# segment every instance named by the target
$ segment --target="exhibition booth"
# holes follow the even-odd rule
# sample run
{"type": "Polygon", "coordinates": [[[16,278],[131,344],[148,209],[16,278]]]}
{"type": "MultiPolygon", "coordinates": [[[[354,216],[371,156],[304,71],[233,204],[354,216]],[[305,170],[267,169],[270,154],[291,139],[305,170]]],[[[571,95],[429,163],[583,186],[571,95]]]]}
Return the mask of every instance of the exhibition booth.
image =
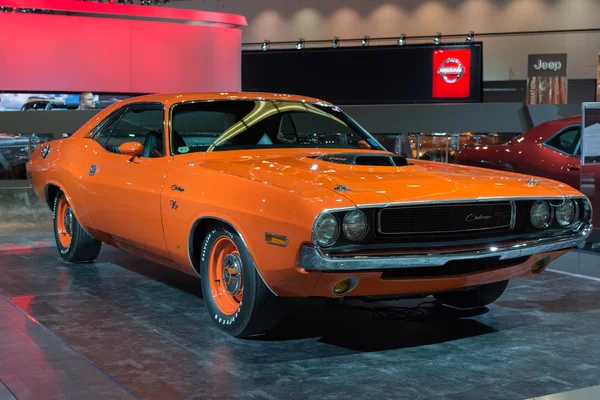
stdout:
{"type": "MultiPolygon", "coordinates": [[[[0,398],[367,398],[542,398],[596,398],[600,365],[595,338],[600,318],[600,100],[598,79],[569,79],[567,52],[543,54],[533,48],[523,64],[527,79],[485,80],[484,68],[490,39],[554,35],[556,31],[472,32],[450,34],[345,37],[244,41],[244,31],[260,18],[225,12],[222,0],[210,7],[177,1],[0,0],[0,43],[0,330],[0,398]]],[[[303,12],[330,12],[313,1],[303,12]]],[[[560,30],[565,34],[600,32],[595,29],[560,30]]],[[[282,6],[269,4],[267,15],[282,6]]]]}

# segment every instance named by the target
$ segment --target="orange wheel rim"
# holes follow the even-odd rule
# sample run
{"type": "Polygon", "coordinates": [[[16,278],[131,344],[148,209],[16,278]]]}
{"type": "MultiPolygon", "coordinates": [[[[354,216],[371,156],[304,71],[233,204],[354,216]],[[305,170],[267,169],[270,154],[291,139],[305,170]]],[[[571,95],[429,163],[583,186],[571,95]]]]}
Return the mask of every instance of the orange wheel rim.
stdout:
{"type": "Polygon", "coordinates": [[[243,283],[242,261],[238,250],[234,242],[228,237],[219,237],[213,245],[208,262],[208,275],[212,297],[216,305],[221,312],[226,315],[233,315],[238,312],[240,306],[242,301],[243,283]]]}
{"type": "Polygon", "coordinates": [[[72,210],[68,202],[65,197],[61,197],[58,202],[56,216],[57,228],[57,232],[60,244],[63,248],[67,248],[71,243],[72,239],[73,215],[72,210]]]}

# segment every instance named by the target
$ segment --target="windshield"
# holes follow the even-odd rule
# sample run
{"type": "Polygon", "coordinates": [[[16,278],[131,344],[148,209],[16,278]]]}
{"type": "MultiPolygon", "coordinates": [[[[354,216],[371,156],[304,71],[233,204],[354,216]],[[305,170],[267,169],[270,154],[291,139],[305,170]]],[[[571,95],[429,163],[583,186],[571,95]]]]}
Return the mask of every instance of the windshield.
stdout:
{"type": "Polygon", "coordinates": [[[240,100],[226,101],[215,101],[177,104],[172,113],[172,129],[171,146],[174,155],[192,152],[205,152],[229,150],[275,148],[340,148],[386,150],[361,127],[337,107],[320,104],[288,101],[240,100]]]}

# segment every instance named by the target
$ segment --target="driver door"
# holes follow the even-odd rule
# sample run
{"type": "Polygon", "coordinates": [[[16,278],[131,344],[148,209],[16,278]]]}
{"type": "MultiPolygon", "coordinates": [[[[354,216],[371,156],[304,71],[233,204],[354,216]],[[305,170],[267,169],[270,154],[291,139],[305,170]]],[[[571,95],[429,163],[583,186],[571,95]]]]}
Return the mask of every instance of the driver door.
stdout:
{"type": "Polygon", "coordinates": [[[99,234],[127,247],[168,259],[162,224],[160,198],[163,182],[170,158],[165,155],[164,124],[164,105],[157,103],[137,103],[124,107],[113,114],[92,133],[88,147],[92,148],[92,156],[82,176],[82,188],[87,192],[86,198],[89,215],[94,228],[99,234]],[[138,142],[144,146],[143,153],[138,158],[119,153],[119,146],[128,142],[138,142]]]}

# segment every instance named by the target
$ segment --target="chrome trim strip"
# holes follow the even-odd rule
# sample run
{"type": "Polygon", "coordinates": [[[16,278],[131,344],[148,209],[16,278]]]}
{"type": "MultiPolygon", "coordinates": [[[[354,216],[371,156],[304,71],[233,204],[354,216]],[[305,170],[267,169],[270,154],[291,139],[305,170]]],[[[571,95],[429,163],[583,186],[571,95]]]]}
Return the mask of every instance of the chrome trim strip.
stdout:
{"type": "MultiPolygon", "coordinates": [[[[507,203],[501,203],[498,205],[502,205],[511,204],[511,219],[509,224],[495,227],[479,228],[467,229],[463,229],[440,231],[429,231],[407,232],[383,232],[381,228],[381,213],[391,208],[389,207],[383,207],[377,210],[376,220],[377,218],[377,232],[381,235],[388,235],[392,236],[399,235],[424,234],[451,233],[456,233],[478,231],[498,230],[508,228],[512,231],[513,225],[513,214],[516,219],[516,210],[514,205],[515,201],[511,201],[507,203]]],[[[443,204],[433,204],[431,205],[420,205],[416,207],[431,207],[446,206],[443,204]]],[[[402,208],[400,207],[393,207],[396,208],[402,208]]]]}
{"type": "MultiPolygon", "coordinates": [[[[429,204],[441,204],[464,203],[473,203],[497,201],[509,201],[538,200],[545,200],[549,201],[556,200],[561,200],[565,198],[565,196],[555,195],[557,196],[546,196],[542,197],[538,196],[527,196],[515,197],[505,196],[493,197],[463,198],[447,200],[423,200],[407,201],[385,202],[363,204],[359,204],[355,206],[348,206],[337,208],[323,209],[321,213],[329,212],[330,213],[350,210],[358,208],[378,208],[385,207],[410,205],[429,204]]],[[[584,196],[579,195],[575,196],[567,196],[566,197],[573,200],[585,198],[584,196]]]]}
{"type": "Polygon", "coordinates": [[[511,231],[514,230],[516,223],[517,210],[516,201],[512,200],[510,200],[511,206],[511,217],[509,230],[511,231]]]}
{"type": "Polygon", "coordinates": [[[578,201],[573,201],[573,202],[575,206],[575,212],[573,217],[571,221],[567,227],[572,227],[576,222],[581,221],[585,222],[582,217],[580,218],[580,214],[579,203],[578,201]]]}
{"type": "Polygon", "coordinates": [[[501,260],[511,259],[546,252],[574,248],[591,233],[591,225],[587,224],[579,233],[564,237],[539,239],[514,245],[506,246],[490,247],[478,250],[461,251],[432,254],[418,254],[403,256],[371,256],[331,257],[326,255],[318,248],[306,245],[301,249],[300,260],[300,266],[309,271],[328,271],[332,272],[351,271],[396,269],[403,268],[414,268],[436,266],[442,266],[450,261],[477,259],[497,256],[501,260]]]}

